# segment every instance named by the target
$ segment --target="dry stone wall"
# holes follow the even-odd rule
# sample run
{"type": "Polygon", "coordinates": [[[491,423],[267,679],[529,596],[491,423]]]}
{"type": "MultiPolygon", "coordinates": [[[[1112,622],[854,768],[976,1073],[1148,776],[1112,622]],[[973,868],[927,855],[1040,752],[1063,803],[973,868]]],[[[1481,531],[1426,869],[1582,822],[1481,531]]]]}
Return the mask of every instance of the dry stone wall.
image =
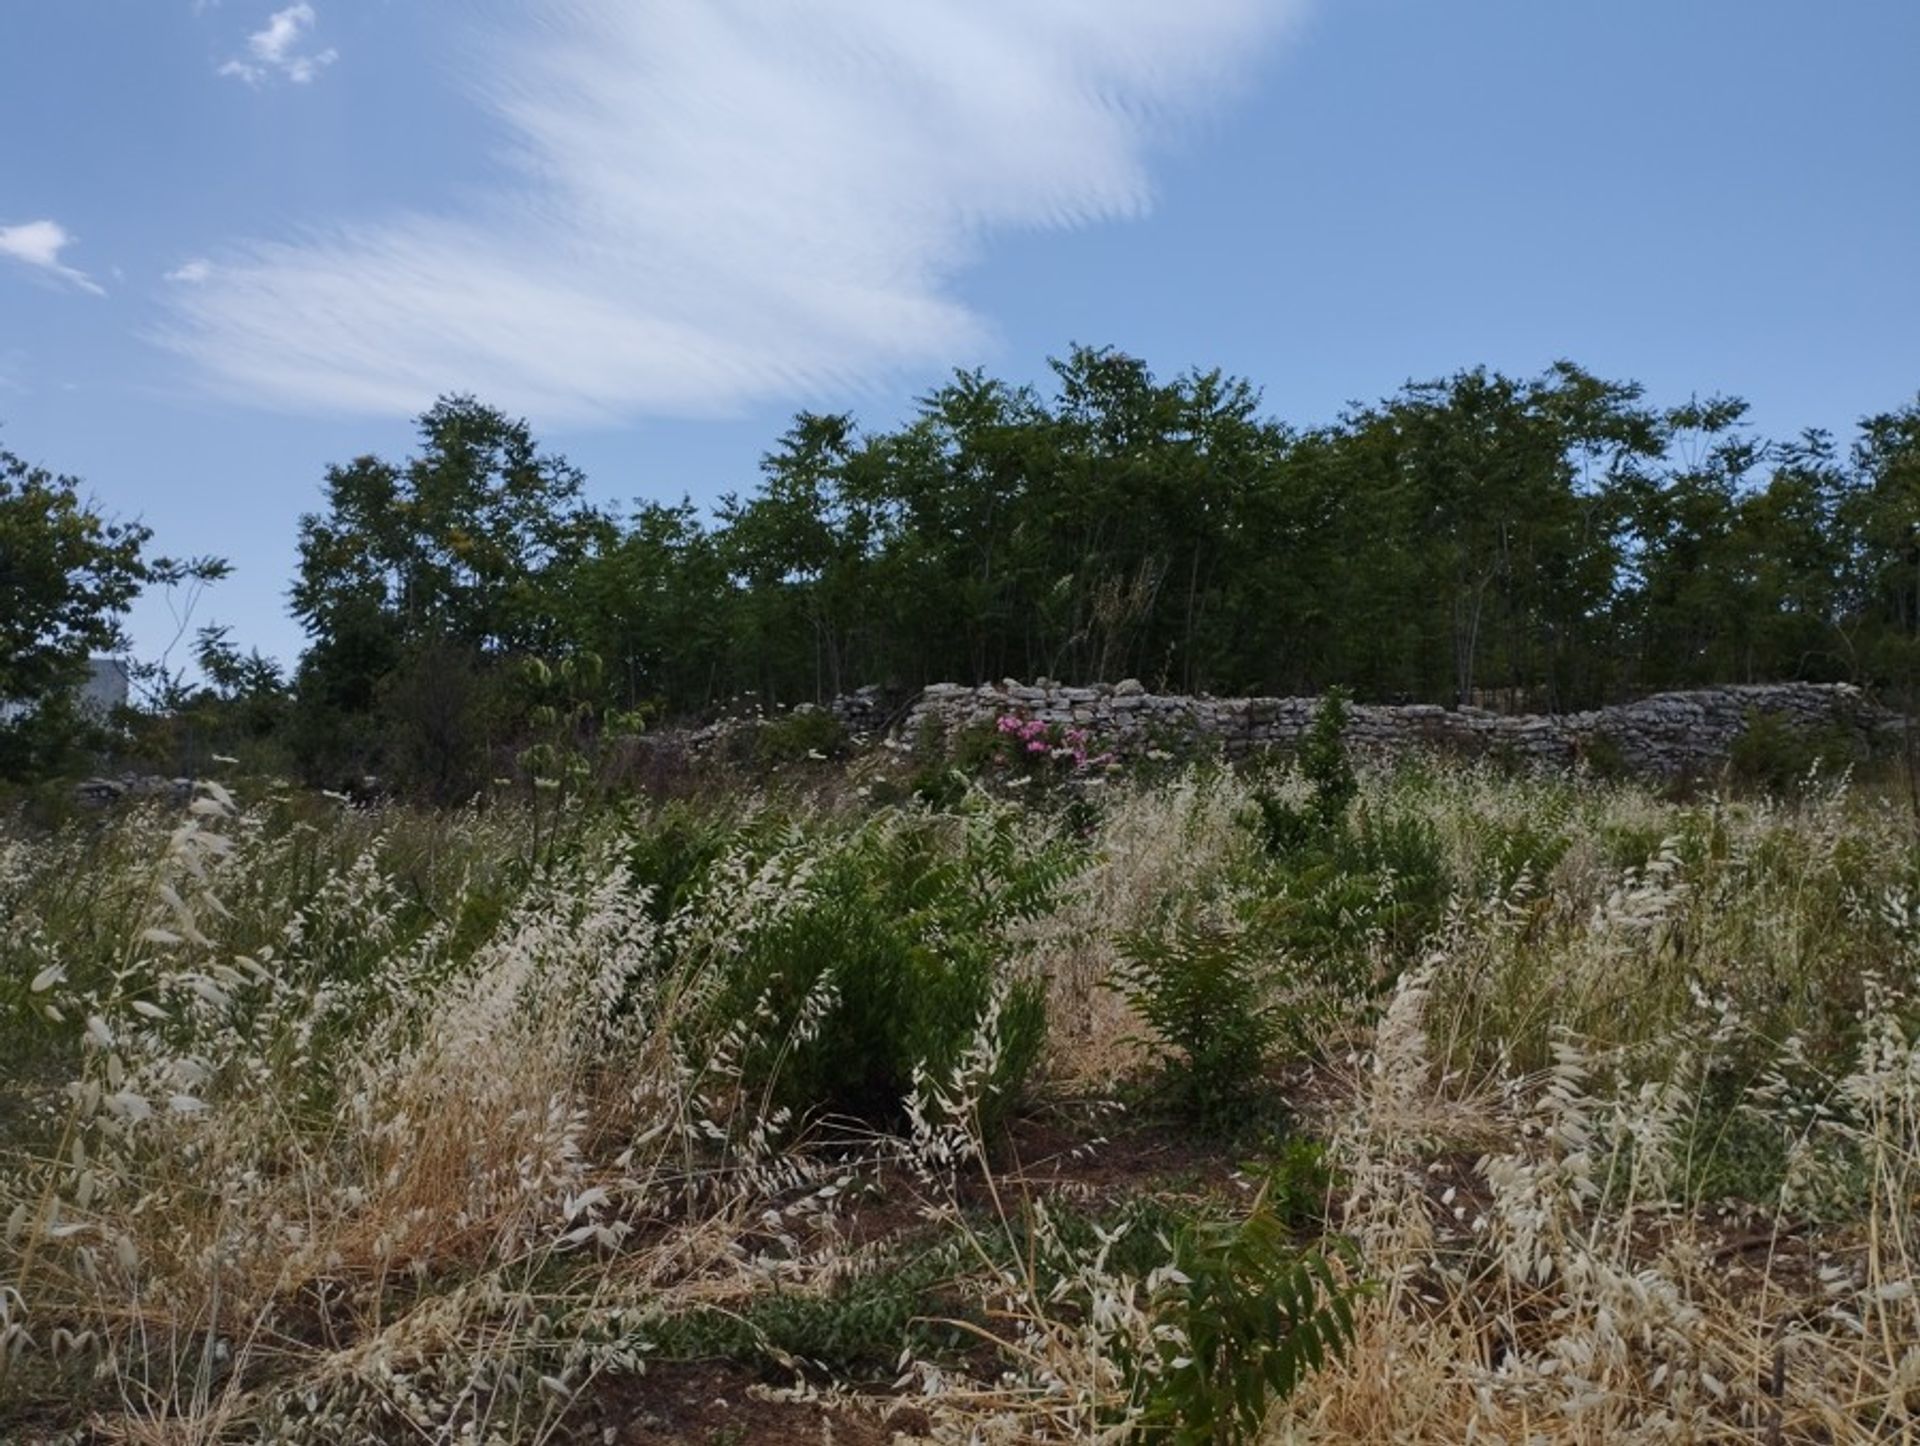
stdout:
{"type": "MultiPolygon", "coordinates": [[[[1472,708],[1428,705],[1357,705],[1351,708],[1347,740],[1357,749],[1383,753],[1424,747],[1561,767],[1603,757],[1638,772],[1674,775],[1707,771],[1722,764],[1754,714],[1775,715],[1799,730],[1842,730],[1862,755],[1896,731],[1897,719],[1849,685],[1777,684],[1720,687],[1655,695],[1630,703],[1589,711],[1555,715],[1504,715],[1472,708]]],[[[1225,698],[1155,695],[1136,681],[1086,687],[1008,681],[975,687],[943,683],[926,689],[907,714],[901,732],[911,739],[932,728],[946,735],[1012,714],[1085,729],[1102,744],[1132,755],[1163,747],[1217,746],[1230,758],[1297,743],[1319,707],[1317,698],[1225,698]]]]}

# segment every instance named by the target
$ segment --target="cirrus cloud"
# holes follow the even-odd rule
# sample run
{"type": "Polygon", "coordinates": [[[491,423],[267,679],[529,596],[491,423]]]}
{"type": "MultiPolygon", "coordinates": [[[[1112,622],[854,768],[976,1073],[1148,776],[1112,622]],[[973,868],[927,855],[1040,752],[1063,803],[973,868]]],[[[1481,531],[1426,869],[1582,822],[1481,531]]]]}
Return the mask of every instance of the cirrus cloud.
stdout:
{"type": "Polygon", "coordinates": [[[270,406],[407,414],[446,390],[463,389],[552,417],[615,419],[641,414],[698,415],[856,385],[902,366],[944,362],[986,340],[990,326],[952,294],[951,282],[991,234],[1136,216],[1148,209],[1150,149],[1169,121],[1206,103],[1299,8],[1296,0],[831,0],[804,5],[748,0],[539,0],[525,24],[491,38],[474,89],[512,136],[511,161],[496,192],[465,212],[403,214],[232,247],[201,285],[178,289],[161,341],[194,362],[215,387],[270,406]]]}

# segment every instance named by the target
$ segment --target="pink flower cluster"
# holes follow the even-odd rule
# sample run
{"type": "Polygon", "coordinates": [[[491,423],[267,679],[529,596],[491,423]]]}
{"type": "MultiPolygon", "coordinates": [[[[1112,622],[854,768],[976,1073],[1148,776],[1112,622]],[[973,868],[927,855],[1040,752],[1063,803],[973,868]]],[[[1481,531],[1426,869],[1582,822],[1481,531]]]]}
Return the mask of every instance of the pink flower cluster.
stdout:
{"type": "Polygon", "coordinates": [[[1024,745],[1024,751],[1030,754],[1043,755],[1052,751],[1051,729],[1049,725],[1038,719],[1024,719],[1008,713],[998,719],[997,728],[1000,733],[1009,737],[1017,746],[1024,745]]]}
{"type": "Polygon", "coordinates": [[[1084,728],[1062,730],[1041,720],[1006,713],[997,719],[997,731],[1007,739],[1016,752],[1036,757],[1049,757],[1057,762],[1071,763],[1075,770],[1105,766],[1115,760],[1111,751],[1092,757],[1090,736],[1084,728]]]}

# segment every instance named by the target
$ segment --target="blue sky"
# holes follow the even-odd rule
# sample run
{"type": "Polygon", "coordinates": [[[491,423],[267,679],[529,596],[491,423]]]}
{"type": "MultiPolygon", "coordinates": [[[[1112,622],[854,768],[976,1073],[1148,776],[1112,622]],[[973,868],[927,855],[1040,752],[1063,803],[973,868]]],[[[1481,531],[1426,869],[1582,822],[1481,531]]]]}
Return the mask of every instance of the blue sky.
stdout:
{"type": "MultiPolygon", "coordinates": [[[[7,0],[0,8],[0,445],[82,479],[109,510],[146,519],[163,549],[225,554],[237,567],[197,614],[284,658],[301,642],[283,607],[298,513],[313,506],[327,462],[407,449],[409,416],[439,391],[472,390],[518,412],[589,472],[600,499],[711,497],[753,485],[755,462],[796,407],[847,407],[881,425],[957,365],[1027,379],[1072,341],[1119,345],[1166,371],[1217,364],[1260,383],[1272,411],[1298,422],[1476,362],[1528,373],[1563,355],[1671,401],[1716,390],[1748,397],[1765,432],[1847,425],[1920,391],[1920,5],[1910,0],[1619,0],[1583,4],[1517,0],[814,0],[7,0]]],[[[133,618],[139,647],[155,653],[172,632],[164,599],[147,599],[133,618]]]]}

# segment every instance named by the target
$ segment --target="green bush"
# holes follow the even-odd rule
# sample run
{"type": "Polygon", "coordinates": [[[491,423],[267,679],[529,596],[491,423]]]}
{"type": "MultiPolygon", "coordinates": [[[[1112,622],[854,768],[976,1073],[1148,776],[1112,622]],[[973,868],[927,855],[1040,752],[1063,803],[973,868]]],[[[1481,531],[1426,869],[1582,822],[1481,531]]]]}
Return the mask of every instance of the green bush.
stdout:
{"type": "Polygon", "coordinates": [[[1305,806],[1288,804],[1263,791],[1254,796],[1258,816],[1254,823],[1268,852],[1280,857],[1309,846],[1342,829],[1359,785],[1345,748],[1344,733],[1348,717],[1348,695],[1338,687],[1326,693],[1294,758],[1299,773],[1312,790],[1305,806]]]}
{"type": "MultiPolygon", "coordinates": [[[[667,1359],[697,1359],[721,1356],[752,1364],[788,1366],[797,1361],[815,1366],[838,1379],[891,1378],[903,1349],[921,1356],[956,1353],[979,1339],[958,1327],[929,1320],[930,1309],[975,1260],[959,1240],[950,1239],[917,1249],[895,1250],[822,1293],[781,1291],[757,1297],[742,1308],[701,1307],[653,1326],[650,1334],[658,1356],[667,1359]]],[[[953,1301],[955,1315],[961,1314],[959,1301],[953,1301]]]]}
{"type": "Polygon", "coordinates": [[[937,1089],[953,1086],[971,1051],[986,1046],[991,1060],[969,1103],[986,1129],[995,1127],[1020,1092],[1044,1041],[1045,1005],[1042,985],[1011,973],[1014,925],[1045,912],[1078,861],[1058,844],[1024,842],[1012,815],[983,812],[961,818],[889,810],[843,838],[823,842],[792,902],[737,935],[708,1027],[757,1018],[775,1025],[745,1041],[740,1062],[746,1086],[798,1114],[824,1112],[877,1122],[898,1118],[921,1070],[937,1089]]]}
{"type": "Polygon", "coordinates": [[[1857,761],[1851,736],[1838,723],[1808,729],[1782,713],[1749,711],[1744,730],[1730,747],[1728,758],[1729,773],[1738,782],[1779,794],[1795,791],[1816,774],[1832,778],[1857,761]]]}
{"type": "Polygon", "coordinates": [[[754,761],[768,765],[774,765],[843,758],[849,750],[850,742],[846,728],[838,718],[823,709],[804,705],[789,713],[763,722],[753,734],[754,761]]]}
{"type": "Polygon", "coordinates": [[[1324,1223],[1327,1201],[1338,1177],[1323,1142],[1302,1136],[1290,1136],[1248,1172],[1262,1179],[1262,1191],[1272,1211],[1288,1229],[1319,1229],[1324,1223]]]}
{"type": "Polygon", "coordinates": [[[1203,1223],[1189,1227],[1176,1240],[1175,1263],[1180,1279],[1158,1312],[1175,1333],[1163,1345],[1159,1369],[1148,1388],[1140,1424],[1140,1439],[1169,1446],[1227,1446],[1256,1440],[1272,1403],[1287,1398],[1309,1372],[1342,1353],[1353,1337],[1352,1292],[1339,1283],[1324,1256],[1294,1249],[1284,1223],[1262,1198],[1244,1221],[1230,1224],[1203,1223]]]}
{"type": "MultiPolygon", "coordinates": [[[[710,803],[695,805],[675,801],[634,831],[627,853],[627,865],[635,882],[650,887],[649,913],[662,923],[691,896],[713,863],[742,839],[741,826],[710,803]]],[[[771,830],[773,824],[763,820],[760,829],[771,830]]]]}
{"type": "MultiPolygon", "coordinates": [[[[1432,822],[1414,813],[1368,811],[1337,829],[1311,824],[1296,842],[1275,854],[1272,814],[1249,820],[1269,857],[1252,874],[1242,914],[1244,925],[1290,963],[1299,980],[1318,986],[1322,999],[1344,1005],[1371,1001],[1392,985],[1400,968],[1413,961],[1443,918],[1453,889],[1444,849],[1432,822]],[[1376,944],[1383,944],[1395,967],[1383,973],[1375,965],[1376,944]]],[[[1305,1002],[1285,1017],[1290,1028],[1307,1023],[1305,1002]]]]}
{"type": "Polygon", "coordinates": [[[1297,763],[1301,773],[1313,788],[1313,803],[1323,825],[1330,828],[1340,824],[1358,791],[1358,782],[1345,747],[1344,734],[1349,715],[1349,696],[1344,689],[1335,687],[1325,694],[1299,751],[1297,763]]]}
{"type": "Polygon", "coordinates": [[[1510,825],[1488,824],[1483,831],[1474,884],[1477,893],[1506,895],[1514,890],[1524,876],[1538,892],[1546,887],[1551,873],[1571,845],[1571,837],[1552,826],[1551,821],[1529,820],[1510,825]]]}
{"type": "Polygon", "coordinates": [[[1576,741],[1578,761],[1593,777],[1605,781],[1617,781],[1625,778],[1630,771],[1624,752],[1617,738],[1605,733],[1596,733],[1576,741]]]}
{"type": "Polygon", "coordinates": [[[1384,930],[1397,955],[1410,961],[1441,922],[1453,890],[1444,847],[1431,820],[1414,814],[1369,814],[1340,850],[1342,861],[1352,871],[1366,874],[1376,885],[1370,923],[1384,930]]]}
{"type": "Polygon", "coordinates": [[[930,807],[943,810],[958,808],[966,796],[972,780],[988,770],[999,756],[1001,738],[991,725],[978,724],[956,729],[950,735],[936,717],[924,717],[911,747],[913,771],[908,785],[912,794],[930,807]]]}
{"type": "Polygon", "coordinates": [[[1244,936],[1215,928],[1187,925],[1156,934],[1137,934],[1124,941],[1115,985],[1153,1030],[1178,1111],[1203,1129],[1225,1129],[1239,1122],[1258,1093],[1267,1056],[1282,1032],[1282,1020],[1266,996],[1266,981],[1244,936]]]}

